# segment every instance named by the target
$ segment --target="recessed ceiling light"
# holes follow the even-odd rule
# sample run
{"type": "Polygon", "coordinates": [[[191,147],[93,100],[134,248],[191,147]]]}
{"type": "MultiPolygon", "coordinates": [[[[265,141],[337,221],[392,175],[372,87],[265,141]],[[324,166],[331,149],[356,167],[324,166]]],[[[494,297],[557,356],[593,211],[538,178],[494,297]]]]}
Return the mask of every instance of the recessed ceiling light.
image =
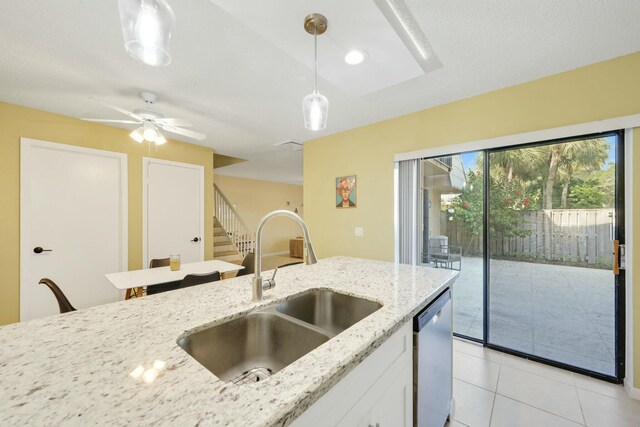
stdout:
{"type": "Polygon", "coordinates": [[[351,49],[346,55],[344,59],[347,64],[352,65],[356,65],[360,64],[365,61],[369,57],[366,51],[362,49],[351,49]]]}

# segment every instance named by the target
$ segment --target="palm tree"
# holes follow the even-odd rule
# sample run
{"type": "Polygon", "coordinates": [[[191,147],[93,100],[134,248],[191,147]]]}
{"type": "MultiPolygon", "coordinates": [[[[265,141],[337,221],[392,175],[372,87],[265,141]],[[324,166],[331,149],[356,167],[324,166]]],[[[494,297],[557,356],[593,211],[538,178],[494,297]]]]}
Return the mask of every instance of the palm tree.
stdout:
{"type": "Polygon", "coordinates": [[[567,184],[566,193],[563,187],[563,205],[566,206],[566,197],[568,193],[568,186],[572,176],[577,169],[592,170],[598,170],[604,163],[608,157],[609,146],[604,138],[595,138],[597,139],[580,140],[572,141],[551,145],[549,156],[547,177],[543,193],[543,209],[552,209],[553,193],[555,184],[559,177],[559,172],[562,168],[560,174],[564,174],[563,180],[567,184]]]}
{"type": "Polygon", "coordinates": [[[546,147],[540,146],[532,147],[518,149],[510,149],[502,151],[492,152],[490,156],[491,174],[496,179],[501,179],[505,182],[510,182],[516,178],[526,181],[535,179],[541,166],[543,166],[548,158],[546,147]]]}

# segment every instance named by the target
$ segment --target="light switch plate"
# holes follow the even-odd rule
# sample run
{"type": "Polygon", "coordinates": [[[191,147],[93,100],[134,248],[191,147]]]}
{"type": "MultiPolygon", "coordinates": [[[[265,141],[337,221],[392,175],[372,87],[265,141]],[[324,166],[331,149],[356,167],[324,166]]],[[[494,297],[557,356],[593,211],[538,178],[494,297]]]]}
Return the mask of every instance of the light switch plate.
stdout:
{"type": "Polygon", "coordinates": [[[355,227],[355,236],[358,237],[363,237],[364,233],[364,231],[363,227],[355,227]]]}

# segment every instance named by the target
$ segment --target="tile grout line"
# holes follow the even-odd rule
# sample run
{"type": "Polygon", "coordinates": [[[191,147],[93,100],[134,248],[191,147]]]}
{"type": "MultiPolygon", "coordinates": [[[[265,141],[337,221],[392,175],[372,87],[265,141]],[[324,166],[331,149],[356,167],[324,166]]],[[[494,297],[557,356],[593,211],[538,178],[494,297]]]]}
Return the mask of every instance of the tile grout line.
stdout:
{"type": "Polygon", "coordinates": [[[548,410],[538,407],[526,402],[517,399],[511,396],[496,392],[496,394],[507,399],[517,402],[521,404],[556,417],[563,419],[582,426],[586,426],[586,423],[581,423],[558,414],[551,412],[548,410]]]}
{"type": "Polygon", "coordinates": [[[499,365],[499,369],[498,376],[496,381],[495,390],[493,398],[492,406],[490,414],[488,427],[491,427],[491,424],[494,411],[496,398],[498,393],[497,393],[499,381],[500,381],[500,377],[502,368],[502,358],[501,356],[501,361],[499,365]]]}
{"type": "Polygon", "coordinates": [[[574,382],[574,389],[579,405],[583,421],[583,423],[585,426],[587,425],[582,403],[578,392],[578,388],[576,384],[575,383],[575,376],[572,372],[572,378],[574,382]]]}

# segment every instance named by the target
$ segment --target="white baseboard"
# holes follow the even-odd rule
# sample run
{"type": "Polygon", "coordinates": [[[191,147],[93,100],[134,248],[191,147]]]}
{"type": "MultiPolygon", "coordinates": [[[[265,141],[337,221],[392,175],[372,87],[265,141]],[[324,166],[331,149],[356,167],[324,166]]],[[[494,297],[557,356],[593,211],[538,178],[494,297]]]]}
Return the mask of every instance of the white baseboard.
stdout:
{"type": "Polygon", "coordinates": [[[640,400],[640,388],[635,388],[631,383],[631,381],[625,381],[624,385],[625,389],[625,390],[630,397],[636,400],[640,400]]]}
{"type": "Polygon", "coordinates": [[[262,254],[263,257],[270,256],[276,256],[289,255],[289,251],[282,251],[278,252],[275,252],[262,254]]]}

